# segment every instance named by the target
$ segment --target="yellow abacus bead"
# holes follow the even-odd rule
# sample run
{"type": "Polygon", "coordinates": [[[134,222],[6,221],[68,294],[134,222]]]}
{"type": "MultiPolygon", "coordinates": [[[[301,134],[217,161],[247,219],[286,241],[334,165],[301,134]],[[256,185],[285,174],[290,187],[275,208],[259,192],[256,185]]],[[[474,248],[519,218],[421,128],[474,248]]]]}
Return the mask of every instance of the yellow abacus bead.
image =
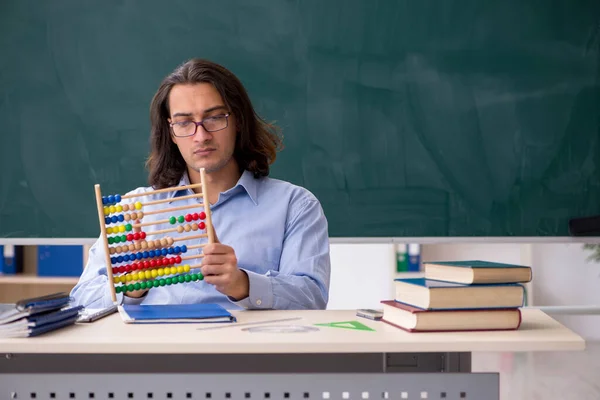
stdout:
{"type": "Polygon", "coordinates": [[[151,272],[147,270],[144,274],[146,279],[150,279],[151,277],[151,272]]]}
{"type": "Polygon", "coordinates": [[[106,230],[107,234],[112,234],[112,227],[107,227],[106,230]]]}
{"type": "Polygon", "coordinates": [[[104,206],[103,209],[104,215],[106,216],[110,214],[110,211],[108,206],[104,206]]]}
{"type": "Polygon", "coordinates": [[[158,272],[155,270],[151,270],[150,273],[151,271],[151,276],[152,278],[156,278],[158,276],[158,272]]]}
{"type": "Polygon", "coordinates": [[[190,269],[190,265],[187,265],[187,264],[183,266],[184,272],[186,272],[186,273],[190,271],[191,267],[190,269]]]}
{"type": "Polygon", "coordinates": [[[132,275],[125,275],[125,280],[126,282],[130,282],[132,279],[132,275]]]}
{"type": "Polygon", "coordinates": [[[110,213],[115,213],[116,211],[116,210],[115,206],[109,206],[109,209],[110,213]]]}
{"type": "Polygon", "coordinates": [[[113,276],[113,282],[116,283],[120,283],[120,278],[119,276],[115,276],[114,278],[113,276]]]}
{"type": "Polygon", "coordinates": [[[162,276],[166,273],[164,273],[164,269],[162,268],[160,268],[157,270],[158,276],[162,276]]]}
{"type": "Polygon", "coordinates": [[[125,227],[124,225],[120,225],[118,228],[119,232],[123,233],[124,231],[125,233],[125,227]]]}
{"type": "Polygon", "coordinates": [[[135,205],[134,204],[136,210],[140,210],[142,209],[142,205],[141,202],[136,202],[135,205]]]}
{"type": "Polygon", "coordinates": [[[177,272],[177,268],[175,267],[171,267],[170,269],[170,273],[172,274],[176,274],[177,272]]]}
{"type": "Polygon", "coordinates": [[[177,269],[177,273],[181,274],[182,272],[183,274],[184,270],[183,266],[178,266],[177,269]]]}
{"type": "Polygon", "coordinates": [[[116,207],[116,211],[118,212],[122,212],[123,211],[123,207],[121,205],[117,205],[116,207]]]}

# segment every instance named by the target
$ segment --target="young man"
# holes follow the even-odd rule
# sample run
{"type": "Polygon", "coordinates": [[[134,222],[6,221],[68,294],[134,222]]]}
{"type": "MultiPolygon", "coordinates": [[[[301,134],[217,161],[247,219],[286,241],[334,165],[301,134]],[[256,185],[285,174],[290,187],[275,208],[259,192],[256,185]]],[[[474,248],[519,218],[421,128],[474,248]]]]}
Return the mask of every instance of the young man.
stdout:
{"type": "MultiPolygon", "coordinates": [[[[242,308],[265,309],[325,309],[328,299],[330,264],[327,222],[320,204],[313,194],[303,188],[268,177],[270,165],[275,161],[279,140],[275,128],[257,116],[245,89],[236,76],[222,66],[205,60],[193,59],[182,65],[163,80],[151,103],[151,153],[147,162],[150,187],[140,187],[129,193],[142,193],[162,188],[200,183],[200,167],[205,169],[213,223],[217,242],[185,254],[203,254],[201,271],[205,280],[118,294],[118,300],[125,303],[144,304],[218,303],[229,309],[242,308]]],[[[103,244],[99,239],[90,250],[87,264],[81,278],[71,293],[75,303],[92,308],[106,307],[111,303],[103,244]]],[[[152,195],[147,201],[169,199],[174,201],[144,208],[144,212],[188,204],[201,204],[197,198],[176,200],[192,193],[190,188],[152,195]]],[[[146,232],[172,227],[167,223],[148,226],[146,232]]],[[[165,215],[143,216],[143,222],[165,219],[165,215]]]]}

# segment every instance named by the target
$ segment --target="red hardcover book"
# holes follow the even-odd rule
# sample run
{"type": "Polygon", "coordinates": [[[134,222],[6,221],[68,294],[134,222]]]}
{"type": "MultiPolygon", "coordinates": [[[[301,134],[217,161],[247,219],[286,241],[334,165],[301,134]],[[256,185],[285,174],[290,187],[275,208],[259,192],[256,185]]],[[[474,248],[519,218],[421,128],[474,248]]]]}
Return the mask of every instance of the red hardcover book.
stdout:
{"type": "Polygon", "coordinates": [[[443,310],[425,310],[392,300],[381,301],[383,305],[383,314],[382,321],[399,328],[411,332],[437,332],[460,331],[484,331],[507,330],[515,330],[519,328],[521,323],[521,313],[519,308],[469,309],[443,310]]]}

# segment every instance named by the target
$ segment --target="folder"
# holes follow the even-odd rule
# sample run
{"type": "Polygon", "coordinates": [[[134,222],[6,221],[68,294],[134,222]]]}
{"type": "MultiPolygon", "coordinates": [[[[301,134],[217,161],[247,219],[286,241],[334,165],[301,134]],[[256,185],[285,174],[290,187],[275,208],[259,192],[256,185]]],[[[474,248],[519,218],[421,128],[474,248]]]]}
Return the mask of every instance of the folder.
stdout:
{"type": "Polygon", "coordinates": [[[236,318],[224,308],[218,304],[208,303],[206,304],[184,304],[162,305],[135,305],[125,304],[118,307],[119,312],[122,318],[125,323],[204,323],[227,322],[235,322],[236,318]]]}
{"type": "Polygon", "coordinates": [[[28,316],[9,323],[0,324],[0,337],[4,338],[31,337],[40,335],[75,323],[83,306],[73,306],[75,307],[64,308],[57,311],[49,311],[28,316]]]}
{"type": "Polygon", "coordinates": [[[60,309],[68,305],[71,299],[68,293],[63,292],[59,292],[43,296],[23,299],[14,304],[3,305],[0,309],[0,324],[4,324],[23,318],[49,311],[60,309]]]}

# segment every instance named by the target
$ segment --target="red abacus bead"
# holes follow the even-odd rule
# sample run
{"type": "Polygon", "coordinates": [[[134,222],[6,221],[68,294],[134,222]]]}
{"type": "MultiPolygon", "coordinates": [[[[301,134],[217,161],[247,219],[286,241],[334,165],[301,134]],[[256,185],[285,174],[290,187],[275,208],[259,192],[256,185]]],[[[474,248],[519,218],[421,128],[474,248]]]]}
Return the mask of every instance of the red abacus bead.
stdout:
{"type": "Polygon", "coordinates": [[[144,268],[146,269],[150,268],[151,264],[150,261],[144,261],[143,264],[144,268]]]}
{"type": "Polygon", "coordinates": [[[136,233],[133,234],[133,239],[135,240],[139,240],[140,238],[140,234],[136,232],[136,233]]]}
{"type": "Polygon", "coordinates": [[[138,270],[142,269],[142,267],[138,262],[134,262],[132,265],[132,267],[135,269],[133,270],[138,270]]]}
{"type": "Polygon", "coordinates": [[[192,220],[193,219],[191,214],[186,214],[185,217],[185,221],[187,222],[191,222],[192,220]]]}
{"type": "Polygon", "coordinates": [[[144,232],[140,232],[140,237],[141,239],[145,239],[146,237],[146,233],[144,232]]]}
{"type": "Polygon", "coordinates": [[[163,258],[161,261],[162,265],[165,266],[169,265],[169,259],[167,258],[163,258]]]}
{"type": "Polygon", "coordinates": [[[119,268],[121,267],[113,267],[112,270],[112,274],[114,275],[118,273],[119,273],[119,268]]]}
{"type": "Polygon", "coordinates": [[[199,217],[198,213],[194,213],[191,215],[193,220],[196,221],[200,218],[199,217]]]}
{"type": "Polygon", "coordinates": [[[176,263],[178,264],[182,262],[182,260],[181,256],[176,256],[174,259],[175,263],[174,261],[174,265],[176,263]]]}
{"type": "Polygon", "coordinates": [[[134,239],[134,235],[132,234],[127,234],[126,236],[126,240],[128,241],[132,241],[134,239]]]}
{"type": "Polygon", "coordinates": [[[132,269],[131,265],[127,265],[125,268],[126,273],[127,272],[131,272],[132,270],[132,269]]]}
{"type": "Polygon", "coordinates": [[[200,212],[199,214],[199,218],[203,220],[207,217],[206,216],[205,212],[200,212]]]}
{"type": "Polygon", "coordinates": [[[157,265],[157,260],[153,260],[155,259],[151,260],[150,261],[150,266],[152,267],[156,267],[157,265]]]}
{"type": "Polygon", "coordinates": [[[204,222],[200,222],[198,225],[199,229],[203,230],[207,227],[206,226],[204,222]]]}

